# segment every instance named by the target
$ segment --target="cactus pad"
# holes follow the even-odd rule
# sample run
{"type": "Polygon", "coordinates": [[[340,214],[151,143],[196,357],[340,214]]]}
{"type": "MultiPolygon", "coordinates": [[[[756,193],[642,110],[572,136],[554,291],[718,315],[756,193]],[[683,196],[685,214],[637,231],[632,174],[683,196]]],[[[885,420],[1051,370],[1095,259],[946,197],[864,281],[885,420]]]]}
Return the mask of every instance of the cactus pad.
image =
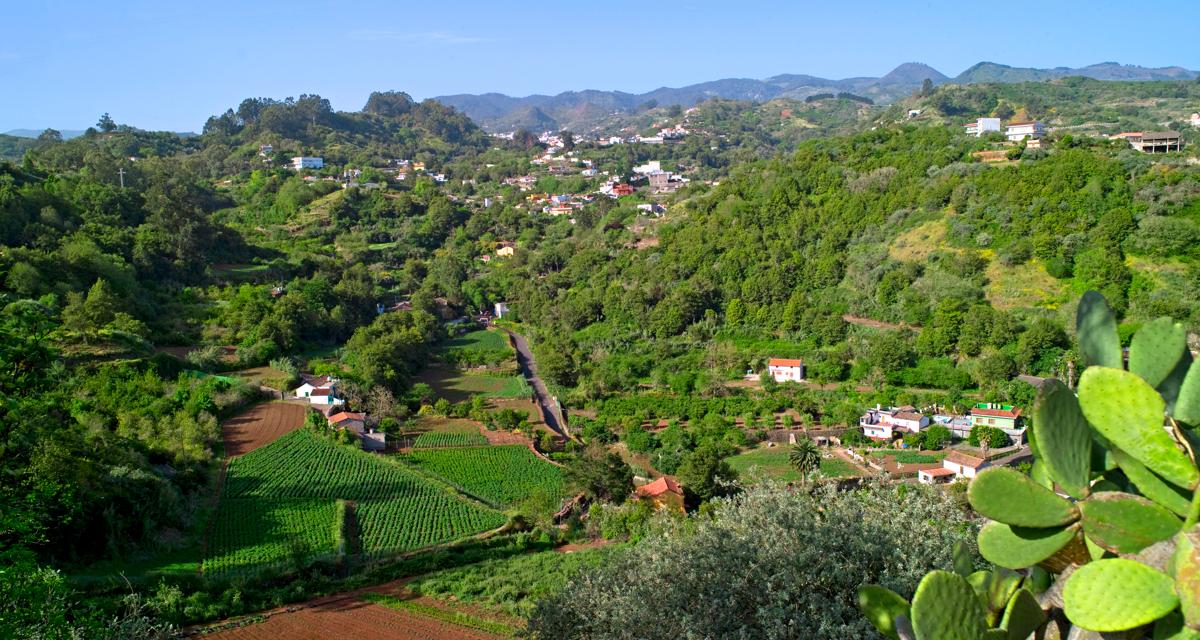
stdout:
{"type": "Polygon", "coordinates": [[[1153,622],[1175,609],[1179,603],[1171,578],[1164,573],[1134,561],[1123,559],[1105,559],[1083,565],[1068,578],[1063,594],[1065,615],[1075,624],[1089,630],[1103,632],[1128,630],[1153,622]]]}

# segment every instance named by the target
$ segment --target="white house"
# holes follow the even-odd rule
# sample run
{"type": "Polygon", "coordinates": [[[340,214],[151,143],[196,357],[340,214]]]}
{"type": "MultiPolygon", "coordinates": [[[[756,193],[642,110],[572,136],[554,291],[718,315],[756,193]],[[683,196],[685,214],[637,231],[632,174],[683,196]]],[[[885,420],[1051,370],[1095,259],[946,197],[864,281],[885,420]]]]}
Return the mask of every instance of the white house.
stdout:
{"type": "Polygon", "coordinates": [[[967,135],[971,135],[976,137],[980,137],[986,133],[991,132],[1001,132],[1001,122],[999,118],[978,118],[975,122],[965,124],[964,128],[967,135]]]}
{"type": "Polygon", "coordinates": [[[647,164],[636,166],[632,169],[633,173],[638,174],[649,175],[649,174],[661,171],[661,161],[648,161],[647,164]]]}
{"type": "Polygon", "coordinates": [[[318,389],[336,389],[338,380],[325,376],[304,376],[303,382],[300,386],[293,390],[294,397],[298,399],[306,399],[311,398],[313,392],[318,389]]]}
{"type": "Polygon", "coordinates": [[[800,382],[804,380],[804,365],[801,359],[797,359],[770,358],[768,362],[768,374],[777,382],[800,382]]]}
{"type": "Polygon", "coordinates": [[[1009,141],[1019,141],[1027,139],[1041,139],[1045,134],[1045,126],[1040,122],[1033,121],[1029,122],[1023,122],[1011,123],[1006,126],[1006,136],[1009,141]]]}
{"type": "Polygon", "coordinates": [[[1189,121],[1192,127],[1200,127],[1200,113],[1192,113],[1189,121]]]}
{"type": "Polygon", "coordinates": [[[323,158],[319,157],[312,157],[300,156],[291,158],[292,168],[297,171],[304,169],[319,169],[323,168],[323,158]]]}
{"type": "Polygon", "coordinates": [[[340,406],[345,404],[344,400],[337,397],[335,389],[328,387],[314,388],[308,397],[311,404],[318,405],[340,406]]]}
{"type": "Polygon", "coordinates": [[[950,451],[943,460],[943,468],[947,469],[953,472],[957,478],[961,478],[972,479],[983,469],[991,465],[988,461],[977,457],[965,454],[959,451],[950,451]]]}
{"type": "Polygon", "coordinates": [[[860,426],[867,437],[886,440],[892,440],[898,431],[912,433],[918,433],[930,425],[930,419],[911,406],[893,407],[883,407],[879,404],[873,409],[869,409],[860,419],[860,426]]]}

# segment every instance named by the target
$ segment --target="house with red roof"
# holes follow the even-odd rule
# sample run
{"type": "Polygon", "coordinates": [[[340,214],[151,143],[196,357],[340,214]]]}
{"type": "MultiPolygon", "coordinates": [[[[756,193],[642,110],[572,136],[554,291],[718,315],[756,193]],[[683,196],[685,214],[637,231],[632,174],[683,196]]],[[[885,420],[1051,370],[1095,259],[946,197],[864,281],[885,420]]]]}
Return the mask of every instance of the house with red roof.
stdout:
{"type": "Polygon", "coordinates": [[[800,382],[804,380],[805,369],[802,359],[769,358],[768,363],[768,374],[777,382],[800,382]]]}
{"type": "Polygon", "coordinates": [[[362,434],[365,429],[365,423],[366,413],[360,413],[340,411],[331,415],[327,419],[329,425],[334,428],[348,430],[356,434],[362,434]]]}
{"type": "Polygon", "coordinates": [[[613,186],[612,190],[613,196],[626,196],[633,195],[635,191],[634,187],[626,183],[621,183],[613,186]]]}
{"type": "Polygon", "coordinates": [[[872,439],[890,441],[899,435],[897,432],[918,433],[930,425],[930,418],[912,406],[886,407],[877,404],[875,408],[869,409],[860,418],[859,424],[863,431],[864,435],[872,439]]]}
{"type": "Polygon", "coordinates": [[[682,488],[677,481],[669,476],[663,476],[651,482],[637,487],[634,493],[640,499],[651,503],[657,508],[674,510],[684,512],[684,497],[682,488]]]}

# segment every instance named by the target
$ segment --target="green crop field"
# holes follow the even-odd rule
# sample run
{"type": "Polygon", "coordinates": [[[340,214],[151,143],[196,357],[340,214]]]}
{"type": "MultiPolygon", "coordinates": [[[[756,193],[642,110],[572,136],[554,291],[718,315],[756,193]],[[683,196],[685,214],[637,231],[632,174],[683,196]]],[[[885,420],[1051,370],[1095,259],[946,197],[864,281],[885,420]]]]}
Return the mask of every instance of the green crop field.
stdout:
{"type": "Polygon", "coordinates": [[[454,494],[453,490],[386,459],[335,444],[305,429],[291,433],[270,444],[231,461],[204,568],[221,574],[286,563],[298,547],[316,556],[332,552],[335,501],[340,499],[356,501],[360,540],[365,556],[387,555],[447,542],[501,526],[506,521],[502,514],[454,494]]]}
{"type": "Polygon", "coordinates": [[[481,433],[453,432],[430,432],[422,434],[416,438],[413,447],[418,449],[431,448],[460,447],[485,446],[489,442],[481,433]]]}
{"type": "Polygon", "coordinates": [[[417,450],[405,455],[406,460],[462,489],[466,492],[497,505],[510,505],[531,496],[536,492],[545,491],[557,498],[563,493],[562,475],[559,468],[535,456],[527,447],[520,445],[507,445],[451,449],[417,450]]]}

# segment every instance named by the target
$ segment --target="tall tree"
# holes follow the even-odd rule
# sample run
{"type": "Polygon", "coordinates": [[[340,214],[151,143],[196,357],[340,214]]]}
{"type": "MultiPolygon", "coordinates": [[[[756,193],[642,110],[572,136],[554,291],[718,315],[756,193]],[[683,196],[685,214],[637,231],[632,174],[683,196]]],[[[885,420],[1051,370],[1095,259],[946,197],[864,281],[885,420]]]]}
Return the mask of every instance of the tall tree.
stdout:
{"type": "Polygon", "coordinates": [[[805,437],[798,440],[789,453],[789,462],[803,477],[806,482],[813,474],[819,470],[821,457],[819,449],[813,441],[805,437]]]}
{"type": "Polygon", "coordinates": [[[97,128],[104,133],[109,133],[116,130],[117,125],[106,111],[99,119],[97,123],[97,128]]]}

